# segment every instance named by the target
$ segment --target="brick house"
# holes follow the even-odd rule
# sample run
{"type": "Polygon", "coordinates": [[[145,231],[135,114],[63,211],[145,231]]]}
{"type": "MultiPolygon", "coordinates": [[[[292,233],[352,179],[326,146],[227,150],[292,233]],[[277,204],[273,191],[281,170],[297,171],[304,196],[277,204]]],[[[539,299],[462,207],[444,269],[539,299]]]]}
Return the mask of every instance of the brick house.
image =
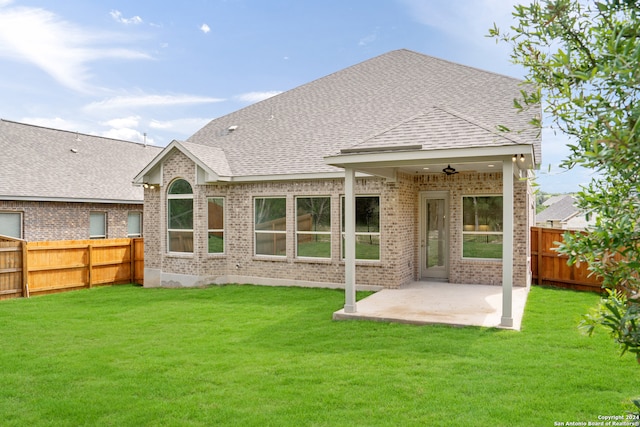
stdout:
{"type": "Polygon", "coordinates": [[[133,180],[136,184],[155,187],[145,189],[145,286],[195,286],[210,283],[241,283],[341,287],[346,289],[345,310],[355,310],[355,286],[396,288],[416,280],[437,280],[455,283],[502,285],[506,301],[510,299],[511,286],[530,285],[529,227],[534,219],[534,200],[527,176],[540,162],[540,138],[529,122],[539,111],[518,114],[513,108],[513,99],[519,96],[522,84],[519,80],[401,49],[376,57],[209,122],[186,141],[174,141],[133,180]],[[498,126],[508,127],[513,132],[499,132],[498,126]]]}
{"type": "Polygon", "coordinates": [[[143,188],[132,185],[132,179],[135,174],[161,152],[160,148],[142,144],[31,125],[0,119],[0,151],[3,159],[0,169],[0,234],[29,241],[86,239],[91,238],[116,238],[142,235],[143,188]]]}

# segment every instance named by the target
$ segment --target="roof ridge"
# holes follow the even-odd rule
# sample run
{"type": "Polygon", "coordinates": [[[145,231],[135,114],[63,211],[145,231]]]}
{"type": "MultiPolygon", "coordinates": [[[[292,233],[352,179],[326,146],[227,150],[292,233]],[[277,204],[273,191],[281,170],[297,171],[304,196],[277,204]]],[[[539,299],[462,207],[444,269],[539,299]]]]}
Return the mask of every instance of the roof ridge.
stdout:
{"type": "Polygon", "coordinates": [[[31,127],[48,130],[64,133],[102,139],[121,142],[134,144],[143,146],[147,147],[162,148],[162,147],[151,144],[128,140],[89,134],[77,131],[73,131],[46,126],[29,123],[20,122],[12,120],[8,120],[0,117],[0,122],[4,122],[18,125],[31,127]]]}
{"type": "Polygon", "coordinates": [[[284,96],[291,96],[291,93],[303,90],[319,81],[327,79],[339,74],[343,74],[354,68],[362,66],[367,63],[379,60],[384,57],[388,57],[395,54],[406,53],[421,58],[427,58],[430,60],[448,64],[483,73],[502,77],[516,81],[523,82],[523,80],[513,77],[481,69],[419,52],[405,48],[401,48],[382,53],[373,57],[354,63],[343,68],[321,76],[295,87],[284,90],[276,95],[248,105],[239,109],[212,119],[203,127],[189,136],[186,140],[193,143],[197,139],[193,139],[200,131],[205,128],[214,121],[223,120],[245,110],[254,108],[261,104],[275,102],[273,101],[284,96]]]}
{"type": "MultiPolygon", "coordinates": [[[[401,48],[379,55],[380,56],[386,55],[391,53],[404,51],[419,56],[425,57],[442,62],[461,67],[484,73],[502,77],[510,79],[524,83],[526,82],[524,79],[511,76],[505,74],[492,71],[472,66],[450,60],[419,52],[409,49],[401,48]]],[[[378,57],[374,57],[373,59],[378,57]]]]}

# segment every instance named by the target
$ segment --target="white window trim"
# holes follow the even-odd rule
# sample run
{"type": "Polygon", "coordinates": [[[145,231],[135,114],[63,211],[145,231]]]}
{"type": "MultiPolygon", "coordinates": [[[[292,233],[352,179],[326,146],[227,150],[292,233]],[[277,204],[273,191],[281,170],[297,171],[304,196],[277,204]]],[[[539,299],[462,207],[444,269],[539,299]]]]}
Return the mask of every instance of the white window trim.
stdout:
{"type": "Polygon", "coordinates": [[[22,211],[0,211],[0,214],[7,214],[18,215],[19,217],[19,237],[9,236],[7,237],[15,237],[13,238],[23,239],[24,233],[24,216],[22,211]]]}
{"type": "Polygon", "coordinates": [[[176,178],[167,186],[166,215],[166,222],[167,228],[166,239],[167,253],[171,255],[193,255],[195,248],[194,233],[194,229],[175,229],[169,228],[169,200],[184,199],[192,199],[193,214],[192,222],[195,222],[195,200],[193,192],[193,185],[187,180],[183,178],[176,178]],[[190,232],[192,236],[192,241],[194,241],[194,247],[192,251],[188,252],[178,252],[170,250],[170,232],[190,232]],[[185,180],[190,186],[193,193],[185,194],[170,194],[169,192],[174,183],[179,180],[185,180]]]}
{"type": "Polygon", "coordinates": [[[331,244],[330,245],[330,249],[328,257],[321,257],[299,256],[298,253],[298,235],[316,235],[329,236],[330,244],[332,239],[332,231],[298,231],[298,199],[303,199],[316,198],[320,199],[323,198],[329,200],[330,218],[330,225],[332,221],[331,202],[331,197],[327,195],[321,195],[319,196],[296,196],[294,201],[295,205],[295,250],[295,254],[296,258],[304,259],[323,260],[331,259],[332,255],[331,244]]]}
{"type": "Polygon", "coordinates": [[[210,199],[222,199],[223,219],[222,229],[207,229],[207,253],[210,255],[224,255],[226,252],[225,226],[226,210],[226,202],[225,197],[217,196],[207,196],[207,226],[208,224],[209,212],[208,208],[208,204],[210,199]],[[223,239],[223,245],[222,252],[209,252],[208,242],[208,238],[210,232],[218,233],[222,233],[223,239]]]}
{"type": "Polygon", "coordinates": [[[498,258],[464,257],[464,235],[478,235],[482,236],[497,235],[504,236],[504,231],[497,232],[495,231],[464,231],[464,197],[503,197],[503,204],[504,202],[504,195],[501,193],[491,193],[487,194],[483,193],[484,194],[463,194],[461,198],[462,212],[463,214],[461,219],[462,223],[461,255],[463,260],[468,260],[491,261],[502,262],[502,256],[498,258]]]}
{"type": "Polygon", "coordinates": [[[287,249],[285,245],[285,255],[257,254],[257,235],[260,234],[280,234],[285,235],[285,242],[286,240],[288,220],[285,208],[285,230],[256,230],[255,215],[256,200],[261,199],[285,199],[285,207],[288,202],[286,196],[253,196],[253,210],[252,214],[253,218],[253,253],[255,257],[260,257],[280,259],[287,259],[287,249]]]}
{"type": "Polygon", "coordinates": [[[132,238],[142,237],[143,233],[143,213],[139,211],[129,211],[127,215],[127,237],[132,238]],[[129,232],[129,215],[132,215],[130,214],[135,214],[139,216],[139,233],[135,233],[131,234],[129,232]]]}
{"type": "Polygon", "coordinates": [[[92,239],[106,239],[107,237],[108,232],[107,227],[107,212],[93,211],[91,212],[90,213],[90,217],[89,238],[92,239]],[[101,215],[103,220],[103,226],[104,234],[103,234],[97,235],[99,234],[93,235],[91,233],[91,216],[93,216],[94,215],[101,215]]]}
{"type": "MultiPolygon", "coordinates": [[[[360,232],[356,231],[355,235],[357,243],[358,236],[377,236],[379,240],[380,244],[379,248],[378,259],[364,259],[356,258],[356,261],[363,262],[378,263],[382,261],[382,246],[381,231],[375,232],[360,232]]],[[[342,222],[342,214],[344,207],[344,200],[345,196],[343,193],[340,197],[340,234],[341,238],[340,243],[340,258],[343,262],[345,259],[343,255],[344,249],[345,232],[343,231],[344,225],[342,222]]],[[[382,198],[380,194],[356,194],[355,196],[357,205],[357,199],[367,197],[377,197],[378,199],[379,218],[378,218],[380,230],[382,229],[382,198]]]]}

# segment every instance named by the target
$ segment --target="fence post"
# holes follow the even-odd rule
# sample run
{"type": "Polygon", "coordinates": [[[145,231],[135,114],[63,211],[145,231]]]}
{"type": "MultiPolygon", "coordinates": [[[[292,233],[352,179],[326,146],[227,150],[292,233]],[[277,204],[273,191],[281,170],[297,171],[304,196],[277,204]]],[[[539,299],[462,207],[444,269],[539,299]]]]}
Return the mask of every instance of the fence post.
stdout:
{"type": "Polygon", "coordinates": [[[92,252],[92,245],[88,244],[88,286],[91,290],[92,286],[92,271],[93,267],[92,252]]]}
{"type": "Polygon", "coordinates": [[[130,242],[130,283],[134,284],[135,280],[135,239],[131,237],[130,242]]]}
{"type": "Polygon", "coordinates": [[[537,279],[538,285],[542,285],[542,272],[544,271],[543,266],[544,259],[542,251],[543,233],[543,228],[538,228],[537,230],[538,236],[537,234],[538,244],[538,254],[537,252],[538,260],[538,270],[537,279]]]}
{"type": "Polygon", "coordinates": [[[28,256],[28,250],[27,241],[21,242],[22,254],[22,296],[29,299],[28,276],[28,261],[27,263],[28,256]]]}

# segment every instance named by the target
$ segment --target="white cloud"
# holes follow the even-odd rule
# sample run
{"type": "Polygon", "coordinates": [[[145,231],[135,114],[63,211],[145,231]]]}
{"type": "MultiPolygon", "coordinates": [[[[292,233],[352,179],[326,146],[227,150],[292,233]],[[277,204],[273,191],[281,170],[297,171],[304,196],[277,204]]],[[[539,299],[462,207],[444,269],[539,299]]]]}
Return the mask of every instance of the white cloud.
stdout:
{"type": "Polygon", "coordinates": [[[376,41],[376,40],[378,36],[378,29],[375,30],[375,31],[368,35],[360,39],[358,45],[360,46],[364,46],[376,41]]]}
{"type": "Polygon", "coordinates": [[[40,8],[24,7],[2,7],[0,11],[0,58],[4,58],[31,63],[40,68],[65,87],[84,93],[94,93],[99,89],[89,84],[91,77],[89,63],[94,60],[106,58],[135,59],[151,59],[148,54],[131,49],[116,47],[104,47],[129,40],[117,34],[103,33],[87,30],[63,20],[53,13],[40,8]]]}
{"type": "Polygon", "coordinates": [[[0,0],[0,7],[3,7],[8,5],[14,2],[12,1],[14,0],[0,0]]]}
{"type": "Polygon", "coordinates": [[[233,98],[243,102],[248,102],[253,103],[261,101],[277,95],[283,92],[281,91],[267,91],[259,92],[250,92],[238,95],[233,98]]]}
{"type": "Polygon", "coordinates": [[[109,138],[137,142],[145,142],[148,144],[154,144],[153,138],[145,137],[145,135],[138,130],[125,127],[120,128],[113,128],[106,131],[101,132],[101,136],[109,138]]]}
{"type": "Polygon", "coordinates": [[[126,128],[137,127],[140,121],[140,116],[129,116],[127,117],[117,118],[106,121],[101,123],[103,125],[118,128],[126,128]]]}
{"type": "Polygon", "coordinates": [[[210,32],[210,27],[205,23],[200,26],[200,30],[205,34],[210,32]]]}
{"type": "Polygon", "coordinates": [[[161,131],[169,131],[173,133],[190,136],[210,122],[211,118],[184,118],[182,119],[178,119],[166,121],[151,120],[149,124],[150,129],[155,129],[161,131]]]}
{"type": "Polygon", "coordinates": [[[211,103],[215,103],[225,101],[225,99],[190,95],[134,95],[130,96],[118,96],[105,99],[101,101],[90,103],[83,108],[88,111],[114,109],[118,109],[165,106],[186,105],[211,103]]]}
{"type": "Polygon", "coordinates": [[[53,118],[37,117],[24,117],[20,119],[20,122],[32,124],[38,126],[46,127],[54,129],[74,131],[80,131],[83,133],[88,133],[81,131],[82,127],[79,123],[58,117],[53,118]]]}
{"type": "Polygon", "coordinates": [[[446,1],[398,0],[403,4],[407,6],[412,17],[419,22],[454,36],[474,43],[483,39],[495,21],[500,27],[508,28],[512,18],[511,14],[514,10],[514,5],[520,2],[520,0],[454,0],[446,1]]]}
{"type": "Polygon", "coordinates": [[[134,16],[131,18],[125,18],[120,11],[116,10],[112,10],[110,13],[111,17],[116,21],[125,24],[140,24],[144,21],[138,16],[134,16]]]}

